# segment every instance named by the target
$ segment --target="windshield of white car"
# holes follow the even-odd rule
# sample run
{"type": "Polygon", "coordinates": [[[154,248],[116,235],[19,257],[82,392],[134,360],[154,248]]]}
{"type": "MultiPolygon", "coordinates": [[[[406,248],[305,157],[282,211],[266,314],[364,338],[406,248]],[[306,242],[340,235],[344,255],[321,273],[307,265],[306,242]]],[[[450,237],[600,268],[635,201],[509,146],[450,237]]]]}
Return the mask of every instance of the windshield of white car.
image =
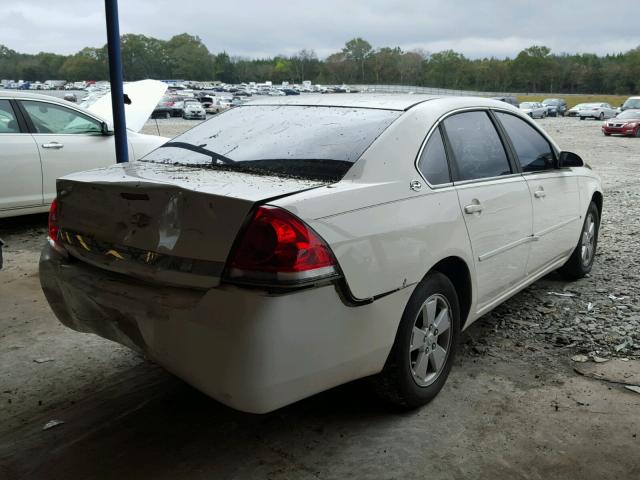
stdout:
{"type": "Polygon", "coordinates": [[[640,108],[640,99],[629,99],[623,103],[623,108],[627,109],[631,109],[635,108],[636,109],[640,108]]]}
{"type": "Polygon", "coordinates": [[[247,172],[256,174],[339,181],[368,147],[402,112],[378,109],[335,107],[246,105],[232,108],[193,128],[144,157],[142,161],[247,172]]]}

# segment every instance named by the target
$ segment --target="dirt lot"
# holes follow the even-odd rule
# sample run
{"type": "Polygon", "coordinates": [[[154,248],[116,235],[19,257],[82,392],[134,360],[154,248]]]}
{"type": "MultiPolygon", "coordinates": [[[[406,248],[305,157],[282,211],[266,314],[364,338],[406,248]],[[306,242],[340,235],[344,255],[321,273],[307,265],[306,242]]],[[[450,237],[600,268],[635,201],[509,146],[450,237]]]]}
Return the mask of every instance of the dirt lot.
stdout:
{"type": "MultiPolygon", "coordinates": [[[[343,386],[264,416],[243,414],[223,407],[127,349],[92,335],[80,334],[60,326],[49,310],[38,285],[37,258],[45,236],[46,216],[34,216],[0,222],[0,236],[7,242],[5,267],[0,277],[0,479],[206,478],[339,479],[425,478],[562,479],[640,479],[640,394],[624,388],[625,384],[640,385],[640,302],[639,289],[640,139],[606,138],[599,132],[599,122],[559,118],[540,121],[564,149],[576,151],[602,176],[606,190],[599,250],[592,276],[575,283],[565,283],[554,275],[546,277],[480,320],[464,333],[460,353],[448,383],[433,403],[416,411],[399,415],[377,402],[363,381],[343,386]],[[51,419],[65,422],[47,430],[42,429],[51,419]],[[585,363],[570,360],[574,355],[584,355],[585,363]]],[[[179,120],[161,120],[148,123],[145,131],[171,136],[196,123],[179,120]]]]}

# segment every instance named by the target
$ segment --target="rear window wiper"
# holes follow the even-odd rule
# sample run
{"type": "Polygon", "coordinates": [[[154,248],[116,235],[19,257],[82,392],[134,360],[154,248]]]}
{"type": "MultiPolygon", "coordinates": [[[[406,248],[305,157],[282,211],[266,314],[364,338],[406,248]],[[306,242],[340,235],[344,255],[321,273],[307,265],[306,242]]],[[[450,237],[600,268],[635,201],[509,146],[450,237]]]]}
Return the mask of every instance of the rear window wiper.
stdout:
{"type": "Polygon", "coordinates": [[[189,150],[207,156],[211,157],[213,163],[218,161],[224,164],[233,164],[237,163],[237,162],[225,156],[212,151],[205,148],[201,146],[197,146],[189,143],[183,142],[167,142],[158,148],[171,147],[179,148],[189,150]]]}

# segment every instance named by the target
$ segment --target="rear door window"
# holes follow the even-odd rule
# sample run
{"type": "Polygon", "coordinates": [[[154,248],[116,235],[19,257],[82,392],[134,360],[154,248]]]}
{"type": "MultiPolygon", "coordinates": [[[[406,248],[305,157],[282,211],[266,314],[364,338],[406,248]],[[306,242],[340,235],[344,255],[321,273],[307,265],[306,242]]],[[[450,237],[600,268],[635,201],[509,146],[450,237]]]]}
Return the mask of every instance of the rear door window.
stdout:
{"type": "Polygon", "coordinates": [[[553,168],[554,162],[554,154],[550,144],[536,129],[523,120],[513,115],[496,111],[496,115],[508,135],[515,150],[521,167],[523,172],[532,172],[548,170],[553,168]]]}
{"type": "Polygon", "coordinates": [[[197,167],[215,168],[269,175],[289,176],[323,180],[339,180],[379,135],[404,112],[377,109],[333,107],[246,105],[235,107],[200,124],[157,149],[141,160],[145,161],[197,167]]]}
{"type": "Polygon", "coordinates": [[[445,148],[439,127],[432,134],[424,148],[418,162],[418,168],[426,180],[432,185],[438,185],[450,182],[450,173],[445,148]]]}
{"type": "Polygon", "coordinates": [[[456,172],[455,180],[459,181],[474,180],[512,174],[512,172],[505,148],[487,112],[481,111],[473,111],[452,115],[444,120],[445,131],[455,160],[456,172]]]}

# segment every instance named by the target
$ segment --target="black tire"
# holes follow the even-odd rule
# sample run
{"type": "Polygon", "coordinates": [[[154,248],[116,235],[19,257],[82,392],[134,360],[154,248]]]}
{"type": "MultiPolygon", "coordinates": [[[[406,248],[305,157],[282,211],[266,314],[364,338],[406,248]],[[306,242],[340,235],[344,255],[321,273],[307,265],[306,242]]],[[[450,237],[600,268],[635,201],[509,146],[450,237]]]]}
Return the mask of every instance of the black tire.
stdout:
{"type": "Polygon", "coordinates": [[[640,127],[637,127],[635,131],[635,137],[640,137],[640,127]]]}
{"type": "Polygon", "coordinates": [[[564,277],[570,280],[576,280],[582,278],[591,271],[596,254],[600,220],[599,216],[599,212],[596,204],[592,201],[587,210],[578,242],[571,256],[563,266],[559,269],[559,273],[564,277]],[[594,223],[592,250],[587,261],[583,258],[583,240],[590,218],[592,218],[594,223]]]}
{"type": "Polygon", "coordinates": [[[598,120],[602,120],[600,121],[604,120],[605,116],[603,112],[601,112],[598,118],[600,119],[598,120]]]}
{"type": "Polygon", "coordinates": [[[166,119],[170,119],[171,117],[171,113],[169,112],[165,112],[164,118],[166,119]]]}
{"type": "Polygon", "coordinates": [[[580,116],[580,120],[585,120],[586,117],[580,116]]]}
{"type": "MultiPolygon", "coordinates": [[[[460,330],[460,313],[458,297],[455,289],[449,278],[438,272],[431,272],[416,287],[408,302],[399,325],[394,344],[382,372],[373,378],[375,389],[381,398],[395,406],[404,409],[411,409],[427,404],[439,393],[447,379],[453,363],[460,330]],[[414,326],[423,321],[421,310],[426,301],[434,298],[440,303],[444,298],[448,304],[450,325],[447,331],[449,336],[445,339],[447,346],[445,359],[440,369],[432,374],[434,376],[428,384],[420,386],[413,373],[413,355],[427,354],[420,349],[411,351],[414,326]]],[[[442,346],[441,339],[445,334],[441,331],[433,346],[442,346]]],[[[427,363],[432,367],[431,356],[427,355],[427,363]]],[[[439,334],[436,328],[432,333],[439,334]]],[[[425,329],[430,335],[431,329],[425,329]]]]}

